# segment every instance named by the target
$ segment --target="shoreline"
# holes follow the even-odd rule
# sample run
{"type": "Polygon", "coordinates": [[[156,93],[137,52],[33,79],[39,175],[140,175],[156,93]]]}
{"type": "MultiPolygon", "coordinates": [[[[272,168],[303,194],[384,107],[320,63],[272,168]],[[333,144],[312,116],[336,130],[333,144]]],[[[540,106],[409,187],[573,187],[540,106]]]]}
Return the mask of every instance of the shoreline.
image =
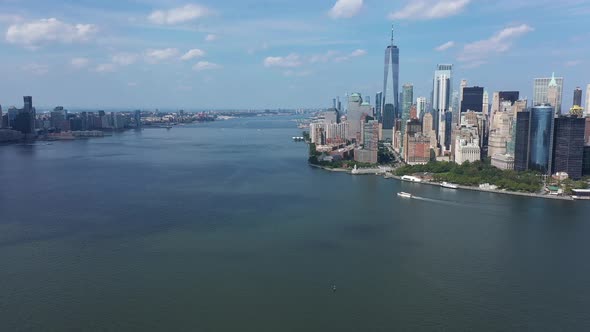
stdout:
{"type": "MultiPolygon", "coordinates": [[[[478,187],[474,187],[458,185],[456,190],[466,190],[498,194],[518,196],[533,198],[551,199],[555,200],[568,201],[577,201],[571,196],[562,196],[544,195],[533,193],[518,192],[501,190],[491,190],[481,189],[478,187]]],[[[338,168],[329,168],[324,166],[309,164],[312,167],[321,169],[326,170],[331,172],[346,173],[350,175],[376,175],[373,173],[352,174],[350,170],[346,169],[338,168]]],[[[393,179],[397,180],[401,182],[407,182],[417,184],[423,184],[427,185],[440,187],[440,183],[432,182],[414,182],[406,181],[402,180],[400,176],[398,176],[391,174],[385,174],[384,179],[393,179]]],[[[383,176],[381,173],[377,176],[383,176]]]]}

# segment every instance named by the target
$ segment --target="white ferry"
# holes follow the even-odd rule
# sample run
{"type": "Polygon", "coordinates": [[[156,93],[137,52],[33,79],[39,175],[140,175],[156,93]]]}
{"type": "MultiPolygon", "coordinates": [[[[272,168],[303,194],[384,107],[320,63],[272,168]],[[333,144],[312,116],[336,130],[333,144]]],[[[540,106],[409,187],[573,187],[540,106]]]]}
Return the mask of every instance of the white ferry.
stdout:
{"type": "Polygon", "coordinates": [[[452,183],[446,182],[442,182],[440,186],[444,188],[453,189],[457,189],[458,187],[458,185],[452,183]]]}
{"type": "Polygon", "coordinates": [[[405,198],[413,198],[413,195],[409,193],[403,192],[399,192],[396,194],[400,197],[405,198]]]}
{"type": "Polygon", "coordinates": [[[422,182],[422,179],[413,176],[405,175],[403,176],[402,176],[401,180],[410,182],[414,182],[418,183],[422,182]]]}

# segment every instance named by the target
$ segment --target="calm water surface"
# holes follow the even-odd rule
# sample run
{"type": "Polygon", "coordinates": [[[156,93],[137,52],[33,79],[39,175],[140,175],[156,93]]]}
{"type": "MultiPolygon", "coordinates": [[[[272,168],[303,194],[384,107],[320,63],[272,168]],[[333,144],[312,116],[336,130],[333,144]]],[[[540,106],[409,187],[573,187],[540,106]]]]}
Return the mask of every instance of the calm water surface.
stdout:
{"type": "Polygon", "coordinates": [[[132,131],[106,138],[32,146],[16,145],[0,146],[0,330],[73,331],[384,331],[477,330],[581,331],[590,329],[590,204],[534,199],[446,189],[387,180],[375,176],[355,177],[313,169],[306,165],[307,146],[290,140],[301,133],[288,118],[239,119],[164,130],[151,128],[138,133],[132,131]],[[404,201],[394,195],[402,189],[424,198],[404,201]]]}

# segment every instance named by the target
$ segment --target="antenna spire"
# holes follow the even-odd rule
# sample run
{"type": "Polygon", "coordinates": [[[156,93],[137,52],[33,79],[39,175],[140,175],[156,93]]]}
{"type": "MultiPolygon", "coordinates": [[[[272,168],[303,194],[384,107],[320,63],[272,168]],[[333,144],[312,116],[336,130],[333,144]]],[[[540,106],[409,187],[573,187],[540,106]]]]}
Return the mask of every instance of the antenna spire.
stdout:
{"type": "Polygon", "coordinates": [[[392,22],[391,31],[391,44],[393,47],[394,41],[394,26],[392,22]]]}

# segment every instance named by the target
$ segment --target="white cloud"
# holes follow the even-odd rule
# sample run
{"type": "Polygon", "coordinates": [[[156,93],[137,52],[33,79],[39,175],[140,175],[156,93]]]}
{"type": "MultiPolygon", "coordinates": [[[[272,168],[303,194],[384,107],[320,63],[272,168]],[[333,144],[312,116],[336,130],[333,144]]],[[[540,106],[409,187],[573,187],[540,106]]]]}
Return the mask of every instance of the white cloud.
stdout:
{"type": "Polygon", "coordinates": [[[200,61],[193,66],[193,70],[198,71],[210,70],[221,69],[222,67],[221,65],[214,63],[213,63],[206,61],[200,61]]]}
{"type": "Polygon", "coordinates": [[[79,57],[78,58],[74,58],[70,61],[70,65],[74,68],[78,69],[85,68],[89,63],[89,58],[79,57]]]}
{"type": "Polygon", "coordinates": [[[464,46],[462,51],[458,57],[458,60],[465,63],[467,67],[476,67],[482,64],[486,63],[488,57],[508,51],[516,39],[534,30],[533,28],[525,24],[523,24],[516,26],[508,27],[498,32],[489,38],[470,43],[464,46]]]}
{"type": "Polygon", "coordinates": [[[190,60],[194,58],[201,57],[205,55],[205,52],[199,49],[191,49],[182,56],[181,59],[184,61],[190,60]]]}
{"type": "Polygon", "coordinates": [[[333,7],[329,10],[329,16],[334,19],[345,18],[350,18],[357,15],[361,10],[363,6],[363,0],[337,0],[333,7]]]}
{"type": "Polygon", "coordinates": [[[266,57],[264,60],[264,67],[281,67],[288,68],[301,66],[303,64],[300,56],[296,54],[290,54],[285,57],[266,57]]]}
{"type": "Polygon", "coordinates": [[[175,48],[168,48],[164,49],[151,49],[145,52],[146,61],[150,63],[155,63],[169,59],[178,56],[179,52],[179,50],[175,48]]]}
{"type": "Polygon", "coordinates": [[[565,64],[566,67],[572,67],[582,64],[582,61],[580,60],[568,60],[570,61],[566,61],[565,64]]]}
{"type": "Polygon", "coordinates": [[[194,4],[188,4],[181,7],[173,8],[169,10],[158,10],[151,13],[148,18],[152,23],[165,25],[163,24],[171,25],[189,22],[194,20],[200,18],[208,16],[212,14],[211,10],[203,6],[194,4]]]}
{"type": "Polygon", "coordinates": [[[205,37],[205,41],[210,42],[214,41],[218,39],[218,36],[214,34],[209,34],[205,37]]]}
{"type": "Polygon", "coordinates": [[[400,10],[389,14],[389,19],[434,19],[443,18],[455,15],[463,11],[466,6],[472,1],[470,0],[414,0],[409,2],[400,10]]]}
{"type": "Polygon", "coordinates": [[[102,73],[113,72],[116,70],[116,66],[114,64],[108,63],[106,64],[99,64],[95,69],[96,72],[102,73]]]}
{"type": "Polygon", "coordinates": [[[111,59],[113,63],[122,66],[127,66],[133,64],[137,61],[138,57],[136,54],[130,53],[121,53],[119,54],[113,55],[111,59]]]}
{"type": "Polygon", "coordinates": [[[310,64],[311,63],[325,63],[334,60],[339,54],[339,52],[330,50],[325,53],[321,54],[312,55],[309,59],[310,64]]]}
{"type": "Polygon", "coordinates": [[[362,49],[358,49],[354,51],[350,54],[350,57],[358,57],[363,56],[367,54],[367,51],[362,49]]]}
{"type": "Polygon", "coordinates": [[[36,75],[43,75],[48,73],[49,69],[48,65],[32,63],[26,65],[22,67],[22,71],[23,70],[36,75]]]}
{"type": "Polygon", "coordinates": [[[303,77],[311,75],[313,72],[309,70],[296,71],[292,70],[288,70],[283,73],[285,77],[303,77]]]}
{"type": "Polygon", "coordinates": [[[445,51],[455,46],[455,42],[453,41],[449,41],[435,48],[435,50],[440,52],[445,51]]]}
{"type": "Polygon", "coordinates": [[[27,23],[19,24],[14,24],[9,27],[6,33],[6,40],[11,43],[24,45],[30,47],[37,47],[43,44],[54,42],[65,43],[71,43],[88,41],[98,30],[97,26],[90,24],[70,24],[62,22],[55,18],[49,18],[27,23]]]}

